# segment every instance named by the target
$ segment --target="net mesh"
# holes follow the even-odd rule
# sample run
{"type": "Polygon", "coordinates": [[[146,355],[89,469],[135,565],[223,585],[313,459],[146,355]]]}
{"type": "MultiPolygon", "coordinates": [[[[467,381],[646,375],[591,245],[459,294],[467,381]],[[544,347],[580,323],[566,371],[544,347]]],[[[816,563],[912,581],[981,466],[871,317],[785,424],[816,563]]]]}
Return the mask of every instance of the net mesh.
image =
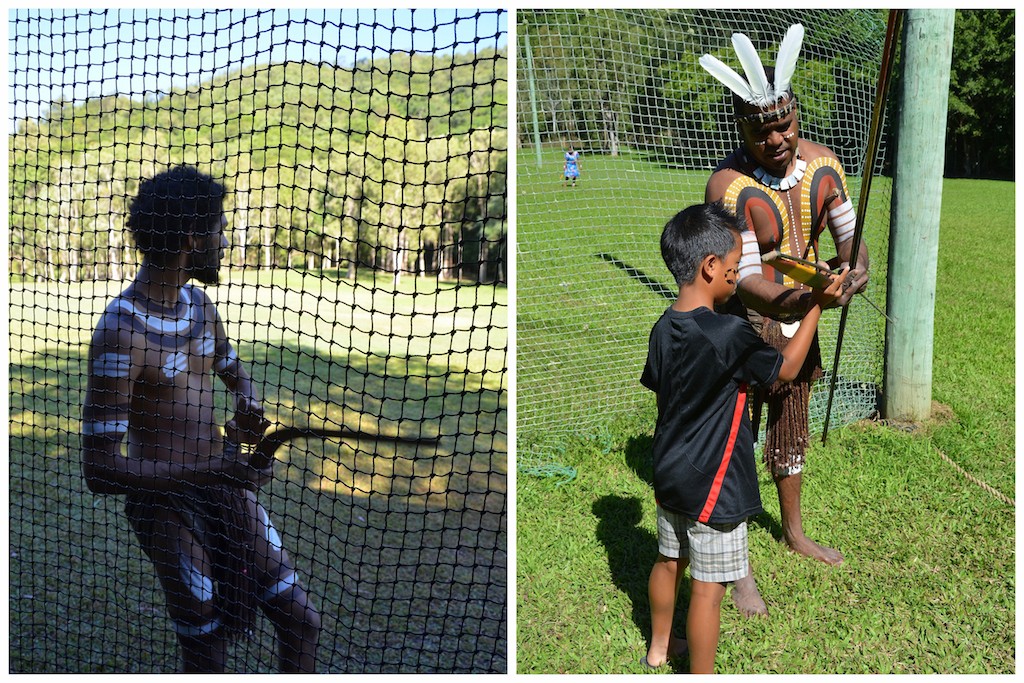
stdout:
{"type": "MultiPolygon", "coordinates": [[[[793,82],[800,104],[801,137],[832,148],[844,165],[853,201],[857,205],[885,33],[886,12],[867,10],[548,10],[518,13],[517,146],[517,464],[520,471],[550,474],[558,443],[570,434],[594,437],[610,422],[653,405],[653,395],[639,385],[650,327],[678,292],[659,254],[661,228],[678,210],[702,201],[710,171],[739,144],[727,90],[697,63],[706,51],[740,71],[730,40],[733,31],[748,34],[767,65],[773,65],[779,42],[791,24],[801,22],[807,30],[793,82]],[[579,154],[579,179],[567,182],[564,157],[571,147],[579,154]]],[[[873,413],[880,384],[885,319],[857,298],[850,308],[830,425],[841,425],[873,413]]],[[[884,301],[890,183],[878,176],[872,184],[864,237],[871,257],[871,279],[866,295],[874,301],[884,301]]],[[[825,315],[819,327],[826,372],[831,370],[839,318],[836,312],[825,315]]],[[[820,432],[828,391],[829,372],[811,394],[811,427],[820,432]]],[[[828,237],[822,240],[823,259],[836,255],[828,237]]],[[[883,140],[876,173],[883,171],[886,145],[883,140]]]]}
{"type": "MultiPolygon", "coordinates": [[[[175,671],[181,662],[165,594],[124,512],[123,496],[93,494],[85,485],[81,464],[83,409],[88,383],[119,379],[117,354],[89,361],[90,339],[106,305],[132,282],[142,264],[125,221],[142,181],[180,164],[195,167],[224,185],[225,244],[218,285],[201,285],[220,315],[228,338],[262,394],[266,415],[274,425],[344,427],[426,441],[419,444],[310,438],[292,441],[277,451],[272,480],[257,493],[321,621],[315,668],[332,672],[506,672],[507,293],[506,289],[507,13],[500,10],[126,11],[14,10],[9,18],[10,568],[9,662],[12,672],[175,671]]],[[[275,671],[275,622],[261,613],[252,629],[228,649],[228,670],[275,671]]],[[[127,377],[135,396],[132,421],[160,408],[140,395],[196,408],[169,383],[153,390],[127,377]]],[[[234,409],[222,385],[198,400],[220,426],[234,409]]],[[[154,361],[134,347],[124,352],[132,373],[154,361]]],[[[203,430],[187,420],[161,424],[169,434],[203,430]]],[[[126,443],[161,438],[133,426],[126,443]]],[[[164,322],[183,319],[176,309],[156,314],[164,322]]],[[[202,598],[203,570],[189,584],[202,598]]],[[[168,373],[195,371],[190,360],[168,373]]],[[[154,516],[171,514],[157,503],[154,516]]]]}

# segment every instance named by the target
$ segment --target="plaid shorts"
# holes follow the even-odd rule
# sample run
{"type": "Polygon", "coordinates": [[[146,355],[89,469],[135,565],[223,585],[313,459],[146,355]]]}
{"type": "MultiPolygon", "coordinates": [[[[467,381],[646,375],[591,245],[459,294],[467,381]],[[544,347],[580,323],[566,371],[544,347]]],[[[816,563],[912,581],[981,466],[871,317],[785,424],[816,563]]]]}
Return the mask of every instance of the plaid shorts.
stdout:
{"type": "Polygon", "coordinates": [[[657,509],[659,553],[670,558],[689,558],[691,576],[698,581],[725,583],[739,580],[748,574],[749,564],[746,521],[729,524],[704,524],[666,510],[659,505],[657,509]]]}

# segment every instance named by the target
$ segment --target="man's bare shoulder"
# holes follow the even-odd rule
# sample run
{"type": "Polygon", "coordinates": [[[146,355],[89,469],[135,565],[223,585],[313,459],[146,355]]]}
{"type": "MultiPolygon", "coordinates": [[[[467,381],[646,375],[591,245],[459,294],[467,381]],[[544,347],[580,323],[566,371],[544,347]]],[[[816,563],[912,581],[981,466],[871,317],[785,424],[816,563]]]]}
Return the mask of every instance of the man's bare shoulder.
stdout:
{"type": "Polygon", "coordinates": [[[205,324],[219,323],[221,319],[216,305],[205,289],[191,283],[186,285],[186,295],[193,305],[202,309],[202,318],[205,324]]]}
{"type": "Polygon", "coordinates": [[[741,167],[741,163],[739,149],[720,161],[712,173],[706,186],[705,201],[709,202],[721,199],[729,186],[736,178],[745,174],[741,167]]]}
{"type": "Polygon", "coordinates": [[[837,155],[829,148],[823,145],[809,141],[805,139],[800,139],[799,146],[800,157],[809,163],[816,159],[824,157],[838,160],[837,155]]]}
{"type": "Polygon", "coordinates": [[[132,288],[128,287],[108,301],[103,311],[99,316],[94,329],[94,337],[115,335],[119,333],[130,332],[132,328],[132,315],[131,294],[132,288]]]}

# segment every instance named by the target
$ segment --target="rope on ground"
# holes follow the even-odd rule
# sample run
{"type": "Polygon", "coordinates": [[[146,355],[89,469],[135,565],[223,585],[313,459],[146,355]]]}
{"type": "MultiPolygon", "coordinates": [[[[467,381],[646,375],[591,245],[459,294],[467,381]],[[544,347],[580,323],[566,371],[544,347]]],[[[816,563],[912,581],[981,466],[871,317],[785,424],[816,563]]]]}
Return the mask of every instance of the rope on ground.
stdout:
{"type": "Polygon", "coordinates": [[[577,473],[576,469],[572,467],[555,464],[546,464],[548,465],[528,466],[520,466],[517,470],[519,474],[538,477],[559,478],[560,480],[555,482],[556,488],[568,483],[576,479],[577,473]]]}
{"type": "Polygon", "coordinates": [[[937,448],[935,449],[942,459],[948,463],[961,474],[966,478],[980,487],[998,499],[1014,508],[1015,506],[1015,501],[994,488],[990,485],[969,473],[940,450],[937,448]]]}
{"type": "MultiPolygon", "coordinates": [[[[982,480],[966,471],[963,467],[954,461],[941,450],[931,444],[931,446],[940,456],[945,461],[964,477],[981,488],[986,491],[999,500],[1014,508],[1015,506],[1015,500],[1007,496],[982,480]]],[[[879,419],[878,423],[889,427],[893,427],[906,431],[913,430],[897,422],[884,419],[879,419]]]]}

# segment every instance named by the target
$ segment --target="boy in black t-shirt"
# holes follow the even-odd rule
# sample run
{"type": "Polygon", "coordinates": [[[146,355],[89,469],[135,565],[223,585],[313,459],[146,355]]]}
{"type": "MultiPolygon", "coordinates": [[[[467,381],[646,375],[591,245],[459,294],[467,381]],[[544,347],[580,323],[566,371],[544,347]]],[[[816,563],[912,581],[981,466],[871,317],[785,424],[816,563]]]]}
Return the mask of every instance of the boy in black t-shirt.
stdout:
{"type": "Polygon", "coordinates": [[[822,308],[838,298],[846,273],[834,277],[827,289],[816,291],[811,307],[782,353],[764,343],[744,318],[716,313],[715,305],[724,303],[735,294],[743,221],[717,203],[691,206],[677,214],[665,227],[661,237],[661,254],[679,287],[678,298],[652,328],[642,384],[657,393],[658,417],[653,443],[655,496],[658,507],[659,556],[648,581],[652,616],[652,644],[641,662],[656,668],[681,651],[685,644],[671,640],[671,627],[679,579],[687,563],[691,566],[692,587],[686,629],[692,673],[713,673],[720,628],[720,607],[727,585],[749,574],[746,519],[762,511],[755,465],[753,435],[747,408],[748,388],[791,381],[798,373],[813,338],[822,308]]]}

